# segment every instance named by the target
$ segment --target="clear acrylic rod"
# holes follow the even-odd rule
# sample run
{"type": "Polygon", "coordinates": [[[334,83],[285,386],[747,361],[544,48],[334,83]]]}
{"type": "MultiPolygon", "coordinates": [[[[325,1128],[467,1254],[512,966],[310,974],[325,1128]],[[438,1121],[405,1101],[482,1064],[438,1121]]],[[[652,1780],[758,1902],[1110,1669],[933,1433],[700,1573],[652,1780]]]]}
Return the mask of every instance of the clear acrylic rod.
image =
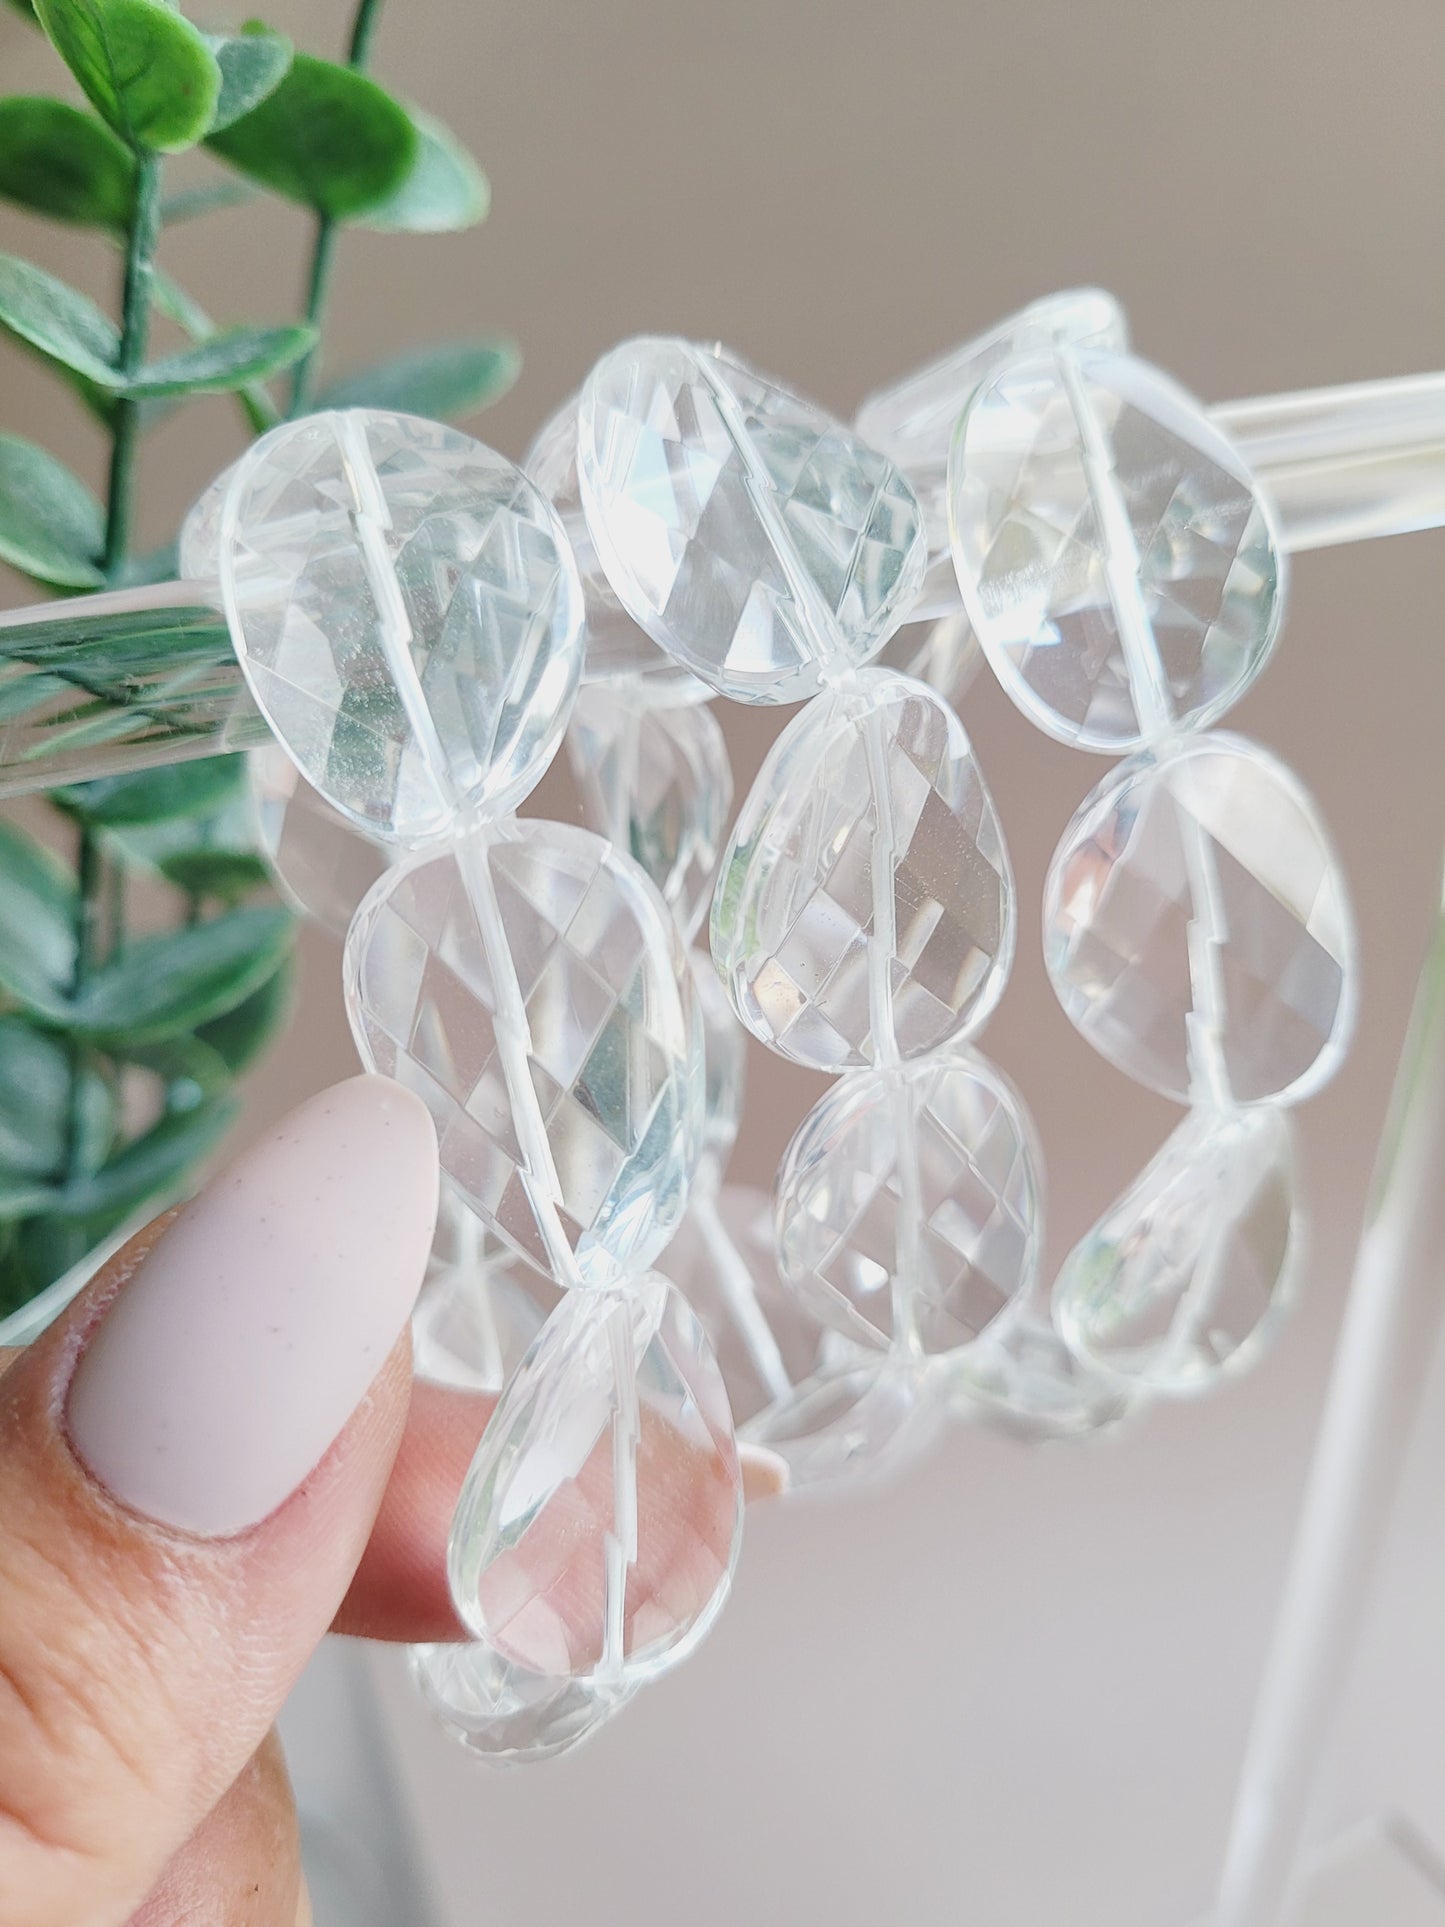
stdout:
{"type": "MultiPolygon", "coordinates": [[[[232,651],[215,583],[148,585],[0,613],[0,799],[75,781],[254,746],[268,739],[232,651]]],[[[1297,551],[1445,525],[1445,372],[1219,404],[1211,414],[1240,446],[1277,505],[1286,548],[1297,551]]],[[[914,475],[937,547],[914,620],[957,613],[960,603],[942,524],[942,472],[914,475]]]]}
{"type": "Polygon", "coordinates": [[[1356,1650],[1388,1522],[1445,1310],[1445,912],[1442,908],[1420,981],[1397,1078],[1293,1550],[1243,1764],[1213,1927],[1281,1927],[1294,1882],[1318,1764],[1356,1650]]]}

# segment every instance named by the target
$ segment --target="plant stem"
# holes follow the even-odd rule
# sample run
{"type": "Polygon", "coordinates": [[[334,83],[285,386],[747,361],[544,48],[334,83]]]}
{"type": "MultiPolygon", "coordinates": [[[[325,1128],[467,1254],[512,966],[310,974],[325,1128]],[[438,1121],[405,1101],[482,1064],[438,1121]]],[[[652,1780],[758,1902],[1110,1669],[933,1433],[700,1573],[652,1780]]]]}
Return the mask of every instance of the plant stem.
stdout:
{"type": "MultiPolygon", "coordinates": [[[[72,1002],[79,999],[87,986],[96,958],[104,882],[102,852],[97,832],[88,824],[81,825],[77,861],[76,953],[69,991],[72,1002]]],[[[64,1168],[60,1180],[67,1185],[77,1176],[81,1134],[83,1078],[87,1060],[87,1046],[80,1038],[70,1040],[71,1065],[67,1112],[64,1168]]]]}
{"type": "MultiPolygon", "coordinates": [[[[317,217],[304,317],[319,333],[329,292],[338,226],[332,217],[324,214],[317,217]]],[[[347,63],[354,69],[365,70],[371,45],[380,16],[382,0],[358,0],[348,44],[347,63]]],[[[305,412],[311,403],[319,367],[319,340],[294,366],[288,415],[294,417],[305,412]]]]}
{"type": "MultiPolygon", "coordinates": [[[[119,372],[132,377],[144,363],[149,334],[155,255],[159,226],[161,164],[159,156],[146,153],[138,158],[135,206],[127,240],[123,289],[119,372]]],[[[123,395],[117,400],[109,477],[107,522],[103,566],[108,579],[115,580],[124,566],[129,546],[134,486],[135,459],[139,437],[139,403],[123,395]]]]}

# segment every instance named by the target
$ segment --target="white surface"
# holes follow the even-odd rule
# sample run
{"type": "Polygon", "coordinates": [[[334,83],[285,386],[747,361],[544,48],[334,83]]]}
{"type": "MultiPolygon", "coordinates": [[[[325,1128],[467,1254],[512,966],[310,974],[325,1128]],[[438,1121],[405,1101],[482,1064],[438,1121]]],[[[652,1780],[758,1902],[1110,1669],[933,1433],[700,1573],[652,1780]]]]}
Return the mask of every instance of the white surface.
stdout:
{"type": "MultiPolygon", "coordinates": [[[[1289,1927],[1445,1927],[1445,1886],[1431,1856],[1406,1823],[1393,1819],[1367,1822],[1325,1850],[1301,1892],[1289,1927]]],[[[1212,1927],[1206,1919],[1198,1927],[1212,1927]]]]}

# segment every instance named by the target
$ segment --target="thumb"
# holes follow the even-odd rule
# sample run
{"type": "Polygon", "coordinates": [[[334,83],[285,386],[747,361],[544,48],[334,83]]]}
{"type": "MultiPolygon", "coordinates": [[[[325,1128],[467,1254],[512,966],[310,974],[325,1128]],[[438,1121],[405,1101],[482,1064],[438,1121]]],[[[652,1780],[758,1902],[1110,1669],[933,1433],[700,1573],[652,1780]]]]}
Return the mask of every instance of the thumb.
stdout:
{"type": "Polygon", "coordinates": [[[253,1757],[290,1686],[335,1613],[367,1542],[405,1423],[410,1374],[404,1326],[422,1277],[436,1210],[435,1132],[421,1102],[382,1078],[356,1078],[310,1100],[213,1182],[187,1210],[135,1239],[75,1307],[0,1379],[0,1924],[107,1927],[130,1918],[167,1864],[253,1757]]]}

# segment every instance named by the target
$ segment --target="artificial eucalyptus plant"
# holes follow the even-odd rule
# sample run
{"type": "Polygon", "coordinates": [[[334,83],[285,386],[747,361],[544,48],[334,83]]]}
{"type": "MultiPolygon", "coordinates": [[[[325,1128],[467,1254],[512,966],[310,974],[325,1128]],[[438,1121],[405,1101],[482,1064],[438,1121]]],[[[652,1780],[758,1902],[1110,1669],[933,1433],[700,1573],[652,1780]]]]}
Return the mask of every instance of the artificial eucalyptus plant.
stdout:
{"type": "MultiPolygon", "coordinates": [[[[510,385],[517,359],[508,343],[482,339],[425,348],[323,387],[319,346],[336,241],[345,224],[405,233],[463,229],[485,216],[488,185],[474,161],[442,125],[393,97],[365,72],[380,0],[359,0],[344,64],[303,53],[258,21],[232,32],[204,31],[162,0],[11,0],[47,37],[86,103],[33,95],[0,99],[0,197],[40,217],[89,229],[119,253],[117,320],[38,264],[0,254],[0,325],[104,425],[110,451],[104,502],[43,447],[0,432],[0,559],[51,591],[114,589],[173,576],[174,548],[137,556],[130,540],[146,429],[163,414],[198,395],[232,395],[252,433],[311,408],[364,403],[446,419],[473,411],[510,385]],[[300,319],[221,327],[160,265],[166,230],[267,193],[310,210],[311,243],[300,319]],[[200,155],[173,190],[163,178],[170,156],[200,155]],[[152,323],[160,316],[183,346],[152,352],[152,323]]],[[[0,1316],[23,1304],[119,1227],[178,1194],[235,1115],[234,1081],[274,1035],[288,1008],[292,920],[267,895],[267,873],[252,844],[243,756],[204,754],[237,676],[224,629],[210,607],[92,613],[79,604],[74,620],[0,629],[0,760],[13,765],[38,749],[94,770],[114,742],[153,728],[155,767],[75,782],[50,794],[42,835],[0,819],[0,1316]],[[157,898],[169,915],[154,929],[157,898]]]]}

